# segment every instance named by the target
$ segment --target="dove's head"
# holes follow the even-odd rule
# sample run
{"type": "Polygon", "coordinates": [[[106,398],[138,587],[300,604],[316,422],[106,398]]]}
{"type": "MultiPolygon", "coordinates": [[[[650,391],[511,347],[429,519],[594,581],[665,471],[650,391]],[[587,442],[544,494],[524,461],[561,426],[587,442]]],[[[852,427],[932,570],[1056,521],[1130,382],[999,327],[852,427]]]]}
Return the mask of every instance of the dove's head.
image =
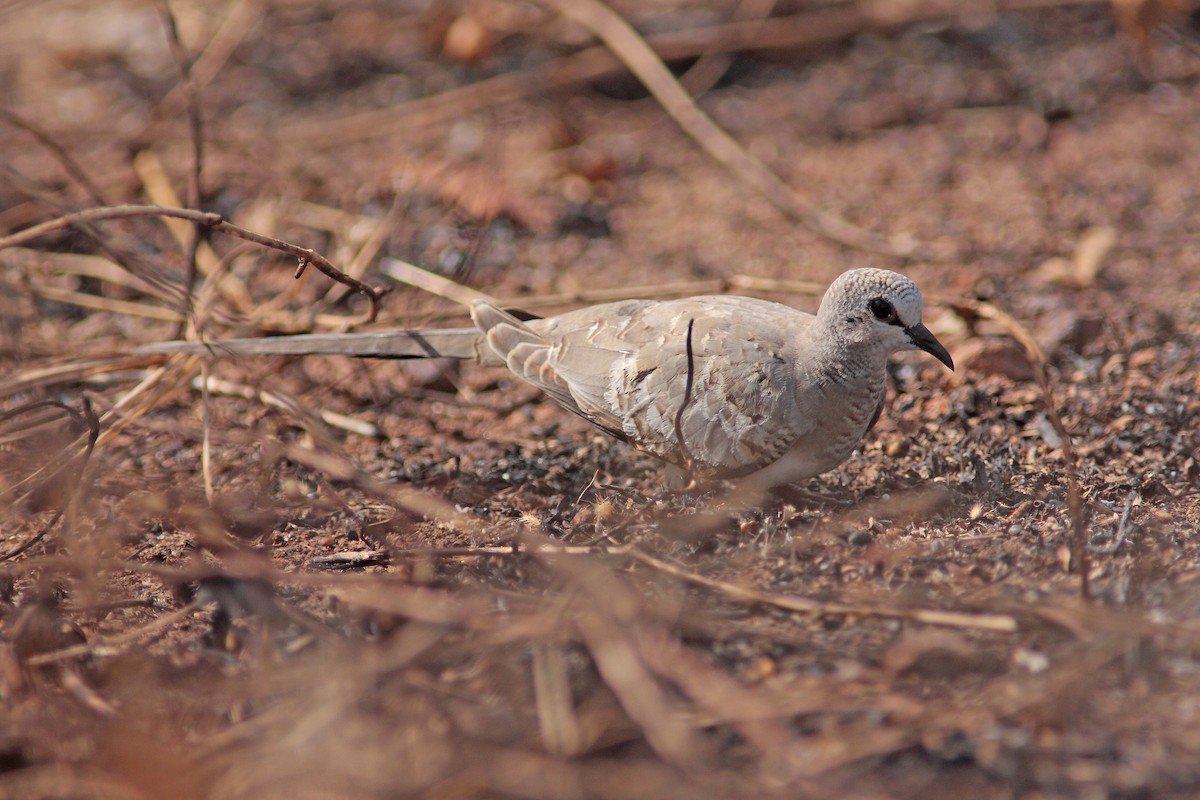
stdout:
{"type": "Polygon", "coordinates": [[[864,268],[846,271],[829,286],[821,302],[818,317],[842,344],[877,352],[884,357],[898,351],[920,349],[932,355],[949,368],[954,369],[952,357],[922,322],[923,300],[920,290],[910,279],[895,272],[879,269],[864,268]]]}

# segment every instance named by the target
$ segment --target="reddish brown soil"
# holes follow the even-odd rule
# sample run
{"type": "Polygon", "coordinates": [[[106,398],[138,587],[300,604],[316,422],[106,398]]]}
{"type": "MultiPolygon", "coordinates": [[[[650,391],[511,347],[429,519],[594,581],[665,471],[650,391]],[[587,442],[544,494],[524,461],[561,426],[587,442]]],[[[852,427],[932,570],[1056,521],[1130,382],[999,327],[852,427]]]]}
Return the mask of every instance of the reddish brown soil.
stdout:
{"type": "MultiPolygon", "coordinates": [[[[170,4],[202,86],[202,205],[252,230],[304,245],[382,286],[381,258],[400,258],[543,312],[537,298],[743,276],[820,284],[863,263],[904,270],[927,290],[927,320],[960,364],[952,375],[925,356],[899,358],[888,412],[849,463],[750,514],[713,512],[715,496],[666,493],[660,464],[606,438],[498,370],[318,358],[209,361],[211,377],[280,395],[286,407],[194,388],[199,359],[126,358],[136,345],[172,337],[174,304],[131,272],[179,286],[187,261],[164,225],[145,218],[59,232],[0,254],[0,556],[0,797],[565,797],[1192,797],[1200,784],[1200,247],[1200,67],[1195,32],[1182,17],[1140,49],[1103,6],[924,22],[812,46],[740,54],[700,107],[816,206],[881,234],[923,242],[945,258],[904,261],[846,248],[799,225],[706,155],[623,72],[568,88],[356,123],[353,116],[553,61],[592,43],[585,30],[536,7],[486,0],[419,11],[398,3],[179,2],[170,4]],[[1084,559],[1069,510],[1070,471],[1030,362],[1009,328],[969,313],[982,299],[1009,313],[1044,349],[1049,386],[1073,440],[1086,529],[1084,559]],[[81,472],[78,457],[90,398],[102,435],[81,472]],[[38,370],[113,356],[87,374],[35,381],[38,370]],[[323,410],[378,427],[375,437],[316,420],[323,410]],[[202,448],[207,424],[212,502],[206,500],[202,448]]],[[[186,100],[158,11],[146,3],[7,3],[0,35],[5,104],[29,125],[0,118],[0,235],[97,203],[166,203],[164,185],[186,198],[192,151],[186,100]],[[93,193],[63,165],[69,157],[96,186],[93,193]]],[[[335,328],[367,305],[311,267],[299,283],[287,258],[214,233],[204,238],[229,271],[195,292],[207,339],[335,328]]],[[[376,329],[465,323],[454,303],[403,287],[386,298],[376,329]]],[[[733,7],[620,4],[643,32],[680,30],[726,19],[733,7]]],[[[774,282],[770,297],[812,310],[817,297],[774,282]]],[[[785,15],[842,5],[793,2],[775,9],[785,15]]]]}

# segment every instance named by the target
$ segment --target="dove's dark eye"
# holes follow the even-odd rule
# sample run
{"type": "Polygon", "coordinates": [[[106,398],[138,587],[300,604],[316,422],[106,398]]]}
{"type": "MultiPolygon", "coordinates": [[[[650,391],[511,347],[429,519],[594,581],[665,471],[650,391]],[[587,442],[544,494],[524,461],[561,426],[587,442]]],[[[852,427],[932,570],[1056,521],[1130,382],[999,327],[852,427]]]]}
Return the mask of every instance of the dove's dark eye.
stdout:
{"type": "Polygon", "coordinates": [[[869,302],[869,308],[874,317],[882,321],[891,322],[895,322],[897,318],[896,313],[892,305],[887,301],[881,298],[875,298],[869,302]]]}

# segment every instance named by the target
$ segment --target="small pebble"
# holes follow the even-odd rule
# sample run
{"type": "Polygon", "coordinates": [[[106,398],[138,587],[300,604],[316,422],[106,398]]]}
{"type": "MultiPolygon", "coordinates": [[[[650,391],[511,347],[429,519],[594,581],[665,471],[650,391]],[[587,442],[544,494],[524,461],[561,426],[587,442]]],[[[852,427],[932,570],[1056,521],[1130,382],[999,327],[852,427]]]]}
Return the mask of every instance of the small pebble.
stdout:
{"type": "Polygon", "coordinates": [[[871,543],[874,538],[868,530],[862,529],[851,532],[847,540],[850,545],[857,546],[864,546],[871,543]]]}

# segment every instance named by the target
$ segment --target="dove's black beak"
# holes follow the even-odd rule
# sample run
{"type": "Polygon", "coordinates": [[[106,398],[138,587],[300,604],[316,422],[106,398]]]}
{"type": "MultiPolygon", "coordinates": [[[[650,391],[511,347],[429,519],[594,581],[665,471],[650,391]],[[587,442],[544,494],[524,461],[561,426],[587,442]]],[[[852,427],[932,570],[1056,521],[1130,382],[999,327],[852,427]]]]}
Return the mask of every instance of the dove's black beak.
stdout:
{"type": "Polygon", "coordinates": [[[951,370],[954,370],[953,360],[946,349],[928,329],[924,324],[919,323],[904,329],[910,340],[915,347],[932,355],[951,370]]]}

